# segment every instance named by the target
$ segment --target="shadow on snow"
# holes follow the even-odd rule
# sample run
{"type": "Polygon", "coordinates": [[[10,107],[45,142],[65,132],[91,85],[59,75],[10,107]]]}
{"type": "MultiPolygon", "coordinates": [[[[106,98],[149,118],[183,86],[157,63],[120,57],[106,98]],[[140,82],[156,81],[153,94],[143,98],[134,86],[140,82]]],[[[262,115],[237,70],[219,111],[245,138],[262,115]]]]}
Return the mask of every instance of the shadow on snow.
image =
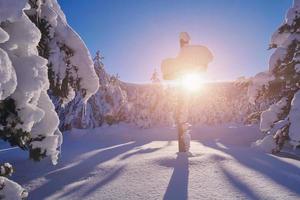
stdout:
{"type": "MultiPolygon", "coordinates": [[[[283,161],[278,158],[278,157],[258,151],[258,150],[246,148],[226,146],[228,148],[222,148],[214,142],[209,141],[205,142],[198,141],[202,144],[208,147],[218,150],[227,154],[231,156],[242,165],[258,172],[272,180],[276,183],[299,195],[300,195],[300,189],[299,187],[300,183],[299,168],[293,165],[283,161]]],[[[237,179],[235,175],[225,169],[221,167],[221,169],[229,181],[234,186],[246,194],[253,199],[258,199],[253,191],[243,183],[237,179]]]]}

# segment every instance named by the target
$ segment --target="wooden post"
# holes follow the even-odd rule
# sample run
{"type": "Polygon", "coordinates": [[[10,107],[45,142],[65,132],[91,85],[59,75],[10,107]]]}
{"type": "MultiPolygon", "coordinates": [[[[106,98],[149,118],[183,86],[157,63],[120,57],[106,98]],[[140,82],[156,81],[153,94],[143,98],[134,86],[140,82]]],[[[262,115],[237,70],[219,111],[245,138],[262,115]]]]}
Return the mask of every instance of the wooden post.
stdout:
{"type": "Polygon", "coordinates": [[[178,144],[179,152],[186,152],[186,148],[184,138],[185,131],[183,127],[183,124],[186,123],[182,121],[182,117],[184,105],[184,96],[182,92],[178,91],[177,92],[177,98],[176,107],[175,120],[177,126],[178,136],[178,144]]]}

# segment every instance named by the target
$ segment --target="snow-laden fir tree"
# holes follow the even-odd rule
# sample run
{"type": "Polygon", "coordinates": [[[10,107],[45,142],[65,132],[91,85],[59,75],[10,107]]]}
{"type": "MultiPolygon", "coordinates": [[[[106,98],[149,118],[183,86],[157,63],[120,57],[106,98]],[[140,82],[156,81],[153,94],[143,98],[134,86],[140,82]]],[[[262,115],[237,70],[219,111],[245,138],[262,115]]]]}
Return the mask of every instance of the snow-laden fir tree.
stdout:
{"type": "Polygon", "coordinates": [[[155,69],[152,75],[150,80],[151,80],[152,83],[160,83],[161,81],[159,77],[159,75],[156,69],[155,69]]]}
{"type": "Polygon", "coordinates": [[[103,58],[98,51],[94,59],[94,67],[97,75],[99,79],[100,86],[97,92],[84,104],[82,100],[82,96],[79,92],[76,96],[75,99],[70,102],[65,108],[61,110],[60,114],[61,122],[61,128],[65,130],[72,128],[91,128],[98,127],[104,124],[110,125],[121,121],[125,121],[128,111],[127,96],[125,91],[121,87],[121,81],[119,81],[118,76],[111,76],[107,74],[104,68],[103,61],[102,63],[103,58]]]}
{"type": "MultiPolygon", "coordinates": [[[[56,163],[58,158],[58,151],[57,149],[61,142],[61,134],[58,129],[58,118],[54,110],[54,107],[47,94],[47,90],[49,86],[47,71],[47,60],[39,56],[36,48],[41,36],[39,30],[29,19],[23,11],[29,9],[27,1],[17,0],[8,1],[0,0],[0,67],[1,73],[0,82],[0,137],[14,146],[16,145],[25,150],[29,150],[31,159],[38,160],[46,156],[50,156],[53,162],[56,163]]],[[[22,188],[5,177],[0,177],[0,195],[4,198],[20,199],[27,195],[22,188]]]]}
{"type": "Polygon", "coordinates": [[[269,71],[260,76],[260,79],[255,80],[250,88],[253,92],[251,96],[252,99],[263,98],[274,102],[268,109],[262,112],[260,123],[260,129],[266,134],[265,138],[256,142],[256,145],[262,147],[264,150],[276,153],[282,149],[284,145],[288,146],[288,144],[294,147],[294,148],[300,145],[300,93],[299,89],[300,85],[300,0],[294,0],[293,7],[289,9],[284,22],[273,35],[271,41],[270,48],[275,49],[269,61],[269,71]]]}
{"type": "Polygon", "coordinates": [[[48,61],[48,73],[50,85],[48,92],[51,98],[59,110],[61,105],[64,105],[72,100],[77,92],[81,93],[83,101],[86,102],[89,97],[97,91],[98,87],[98,79],[95,73],[90,53],[78,34],[67,24],[66,18],[56,0],[27,0],[31,7],[26,13],[34,24],[41,30],[41,40],[39,41],[38,48],[39,55],[47,59],[48,61]]]}
{"type": "MultiPolygon", "coordinates": [[[[26,0],[0,0],[0,135],[1,139],[6,141],[13,145],[29,151],[30,158],[34,160],[40,160],[45,157],[49,157],[55,165],[57,163],[59,151],[58,150],[62,142],[62,138],[61,133],[58,128],[59,120],[54,107],[47,93],[48,89],[54,85],[60,84],[58,90],[71,91],[61,95],[50,90],[52,97],[56,97],[64,99],[72,93],[73,88],[82,91],[85,100],[98,88],[98,81],[94,72],[92,61],[83,43],[78,36],[68,25],[63,14],[55,0],[36,1],[26,0]],[[76,88],[72,80],[76,76],[76,88]],[[55,80],[52,79],[54,74],[55,80]]],[[[21,199],[27,196],[26,191],[20,186],[7,178],[13,171],[12,166],[7,163],[0,166],[1,171],[0,175],[0,198],[11,199],[21,199]]]]}

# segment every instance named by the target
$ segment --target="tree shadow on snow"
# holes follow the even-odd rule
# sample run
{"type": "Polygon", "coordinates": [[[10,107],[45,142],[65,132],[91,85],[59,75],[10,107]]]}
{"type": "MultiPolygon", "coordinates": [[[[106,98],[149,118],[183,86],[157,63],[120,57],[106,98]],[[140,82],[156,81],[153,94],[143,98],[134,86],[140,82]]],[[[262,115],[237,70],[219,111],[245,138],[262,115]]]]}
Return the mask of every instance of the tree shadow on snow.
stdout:
{"type": "MultiPolygon", "coordinates": [[[[96,134],[88,134],[88,137],[83,137],[86,135],[78,135],[77,137],[75,133],[71,135],[67,133],[68,134],[64,134],[64,140],[62,145],[61,154],[57,165],[52,165],[50,160],[47,158],[39,162],[35,162],[28,159],[28,152],[18,150],[17,154],[11,153],[7,155],[13,155],[9,161],[15,166],[16,173],[13,174],[13,179],[19,183],[23,185],[27,184],[31,181],[37,178],[43,177],[48,174],[54,171],[57,171],[64,168],[70,164],[77,161],[81,155],[94,151],[112,147],[125,144],[129,142],[137,142],[131,147],[134,148],[140,144],[142,145],[147,143],[149,141],[140,141],[132,140],[132,138],[126,138],[121,136],[118,138],[112,135],[106,135],[100,136],[96,134]],[[96,137],[91,139],[92,135],[96,137]]],[[[120,151],[121,154],[132,149],[129,147],[126,151],[120,151]]],[[[108,151],[105,151],[104,154],[108,154],[108,151]]],[[[112,158],[115,156],[112,154],[112,158]]],[[[125,149],[123,147],[121,150],[125,149]]]]}
{"type": "Polygon", "coordinates": [[[177,199],[184,200],[188,199],[188,186],[189,170],[189,166],[188,155],[185,153],[178,153],[177,156],[176,160],[169,163],[164,163],[165,166],[170,167],[174,167],[174,169],[169,183],[163,199],[166,200],[173,200],[177,199]]]}
{"type": "MultiPolygon", "coordinates": [[[[199,142],[206,146],[223,152],[233,157],[241,164],[258,172],[274,181],[276,183],[286,188],[299,195],[300,195],[300,189],[299,187],[300,183],[299,168],[293,165],[288,163],[281,160],[275,156],[261,152],[257,150],[253,149],[239,147],[235,147],[225,146],[228,148],[222,148],[214,142],[199,142]]],[[[230,174],[223,170],[225,175],[230,179],[235,181],[231,182],[240,189],[244,190],[248,195],[252,196],[255,194],[247,189],[243,185],[239,183],[235,180],[233,178],[230,174]]]]}
{"type": "Polygon", "coordinates": [[[244,194],[246,194],[247,198],[250,199],[260,199],[262,198],[258,196],[255,191],[252,190],[250,186],[249,186],[232,173],[224,168],[222,167],[220,167],[220,168],[222,172],[231,184],[240,191],[244,194]]]}
{"type": "Polygon", "coordinates": [[[114,180],[123,173],[123,169],[126,167],[122,166],[116,169],[111,173],[103,178],[102,180],[97,183],[91,188],[90,188],[82,194],[81,193],[81,197],[84,199],[87,196],[91,194],[98,189],[109,183],[114,180]]]}
{"type": "MultiPolygon", "coordinates": [[[[96,149],[91,156],[83,159],[77,163],[69,165],[64,166],[45,175],[44,176],[47,182],[29,193],[29,199],[43,199],[52,195],[56,192],[61,190],[65,187],[74,183],[76,186],[73,187],[61,196],[65,196],[63,197],[70,195],[74,192],[79,190],[84,184],[75,184],[77,183],[89,179],[97,174],[93,174],[93,173],[99,165],[116,157],[119,155],[124,153],[139,146],[142,146],[148,143],[145,141],[136,141],[117,145],[107,149],[96,149]]],[[[108,177],[105,178],[88,191],[89,194],[95,190],[103,186],[119,176],[121,174],[123,167],[121,168],[109,173],[108,177]]],[[[97,170],[102,170],[101,168],[97,170]]]]}
{"type": "Polygon", "coordinates": [[[143,154],[152,153],[161,149],[162,148],[148,148],[144,149],[141,149],[137,151],[123,155],[121,158],[123,160],[124,160],[135,155],[143,154]]]}
{"type": "Polygon", "coordinates": [[[62,148],[62,156],[56,166],[51,165],[49,161],[45,160],[38,162],[29,161],[26,152],[21,157],[17,154],[11,159],[14,166],[16,166],[16,173],[14,173],[13,180],[14,180],[28,188],[29,192],[29,199],[44,199],[60,191],[64,193],[60,196],[68,196],[73,194],[76,190],[81,189],[84,185],[84,181],[96,175],[97,172],[107,174],[108,177],[96,184],[96,186],[88,189],[87,193],[90,194],[98,188],[102,187],[122,174],[123,168],[117,169],[111,169],[103,168],[101,164],[113,159],[118,156],[124,154],[123,159],[125,159],[135,155],[146,153],[150,153],[171,145],[170,140],[176,139],[176,134],[157,132],[156,135],[151,132],[146,134],[132,133],[120,134],[116,133],[108,134],[89,133],[88,131],[83,131],[83,133],[75,134],[71,134],[65,133],[62,148]],[[137,149],[153,141],[168,141],[165,146],[157,148],[137,149]],[[31,188],[30,184],[34,184],[35,181],[41,181],[42,184],[36,188],[31,188]],[[134,149],[138,151],[126,153],[134,149]],[[63,188],[69,188],[64,192],[63,188]]]}

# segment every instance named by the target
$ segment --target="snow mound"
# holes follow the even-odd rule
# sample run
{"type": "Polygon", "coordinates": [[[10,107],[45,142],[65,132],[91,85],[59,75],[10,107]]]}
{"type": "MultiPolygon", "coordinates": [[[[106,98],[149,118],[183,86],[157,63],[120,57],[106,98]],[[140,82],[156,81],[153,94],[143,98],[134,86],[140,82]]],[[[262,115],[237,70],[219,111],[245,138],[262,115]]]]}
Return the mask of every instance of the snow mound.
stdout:
{"type": "Polygon", "coordinates": [[[24,199],[28,197],[28,193],[26,190],[16,183],[4,177],[0,177],[0,195],[1,199],[14,200],[20,200],[24,199]]]}
{"type": "Polygon", "coordinates": [[[275,149],[276,146],[274,138],[272,134],[270,134],[266,136],[262,139],[258,140],[250,146],[252,146],[252,147],[263,151],[264,152],[268,153],[272,153],[272,150],[275,149]]]}

